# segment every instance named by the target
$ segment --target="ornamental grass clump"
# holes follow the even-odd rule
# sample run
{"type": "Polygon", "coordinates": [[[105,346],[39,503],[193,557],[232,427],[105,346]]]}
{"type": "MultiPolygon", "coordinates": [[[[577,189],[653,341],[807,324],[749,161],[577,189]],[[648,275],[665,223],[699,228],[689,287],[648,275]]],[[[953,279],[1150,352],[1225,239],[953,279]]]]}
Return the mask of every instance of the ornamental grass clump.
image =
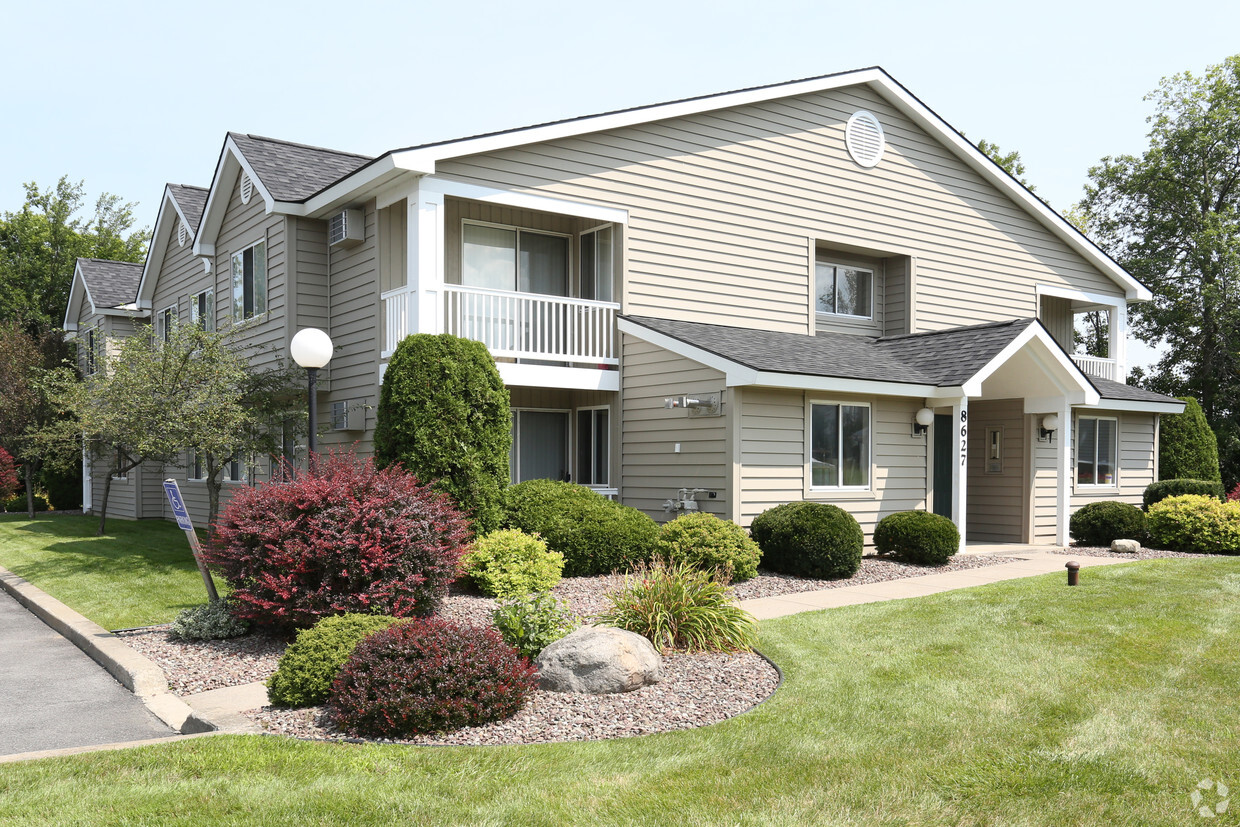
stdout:
{"type": "Polygon", "coordinates": [[[757,641],[757,623],[753,616],[733,603],[727,581],[714,572],[698,569],[686,563],[676,563],[659,560],[639,567],[626,577],[623,588],[607,595],[611,607],[597,618],[599,623],[627,630],[646,637],[660,651],[682,650],[690,652],[711,651],[750,651],[757,641]]]}
{"type": "Polygon", "coordinates": [[[318,705],[326,701],[333,683],[343,666],[358,644],[369,636],[402,621],[388,615],[367,615],[350,613],[326,618],[309,629],[302,630],[281,656],[276,671],[267,681],[269,699],[274,705],[288,707],[301,707],[318,705]]]}
{"type": "Polygon", "coordinates": [[[475,726],[511,717],[523,706],[535,688],[536,669],[512,647],[503,642],[497,630],[456,624],[435,617],[398,624],[368,637],[357,646],[334,682],[329,700],[334,727],[353,736],[393,739],[475,726]]]}
{"type": "Polygon", "coordinates": [[[467,523],[450,498],[423,485],[396,465],[378,471],[369,460],[360,460],[350,454],[332,454],[287,481],[240,489],[225,508],[205,555],[209,564],[230,583],[239,616],[259,623],[288,628],[305,628],[328,616],[350,612],[408,617],[433,614],[459,572],[459,560],[470,535],[467,523]]]}
{"type": "Polygon", "coordinates": [[[697,568],[725,572],[732,582],[746,581],[756,576],[761,550],[744,529],[729,520],[722,520],[707,512],[686,513],[663,525],[659,532],[658,555],[673,562],[683,562],[697,568]]]}
{"type": "Polygon", "coordinates": [[[562,554],[548,550],[547,545],[540,538],[515,529],[501,529],[478,539],[462,558],[463,571],[486,596],[504,598],[551,590],[560,580],[564,566],[564,558],[562,554]]]}

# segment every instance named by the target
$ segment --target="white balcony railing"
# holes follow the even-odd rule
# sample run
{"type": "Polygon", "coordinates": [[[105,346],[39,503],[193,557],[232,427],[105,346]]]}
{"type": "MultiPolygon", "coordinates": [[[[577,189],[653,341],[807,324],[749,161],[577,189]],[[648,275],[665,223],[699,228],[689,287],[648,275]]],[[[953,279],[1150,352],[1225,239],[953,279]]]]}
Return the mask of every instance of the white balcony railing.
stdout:
{"type": "Polygon", "coordinates": [[[1083,372],[1089,375],[1112,381],[1122,381],[1118,377],[1117,362],[1113,359],[1077,354],[1073,354],[1072,359],[1083,372]]]}
{"type": "MultiPolygon", "coordinates": [[[[617,365],[619,361],[615,333],[619,304],[547,295],[493,290],[445,284],[441,289],[443,332],[483,342],[495,357],[521,358],[596,365],[617,365]]],[[[401,289],[382,294],[384,321],[384,357],[390,355],[400,340],[413,331],[417,311],[415,290],[401,289]]]]}

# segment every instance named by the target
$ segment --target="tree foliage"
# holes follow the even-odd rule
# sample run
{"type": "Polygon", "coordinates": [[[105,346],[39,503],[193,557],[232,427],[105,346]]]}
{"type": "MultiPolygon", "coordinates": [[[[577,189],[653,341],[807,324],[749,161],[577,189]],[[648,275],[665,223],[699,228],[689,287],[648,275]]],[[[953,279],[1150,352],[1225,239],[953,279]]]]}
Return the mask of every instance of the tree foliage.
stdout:
{"type": "Polygon", "coordinates": [[[1026,169],[1020,155],[1019,151],[1003,152],[997,144],[981,139],[977,144],[978,149],[986,155],[1031,192],[1035,192],[1035,188],[1025,177],[1026,169]]]}
{"type": "Polygon", "coordinates": [[[1219,459],[1216,439],[1196,400],[1189,397],[1180,397],[1185,403],[1185,411],[1180,414],[1164,414],[1161,419],[1159,454],[1159,480],[1183,479],[1202,480],[1217,482],[1221,481],[1219,459]]]}
{"type": "Polygon", "coordinates": [[[1240,431],[1235,420],[1240,411],[1240,285],[1240,121],[1240,56],[1234,56],[1198,75],[1186,72],[1167,78],[1146,99],[1154,104],[1148,147],[1142,154],[1107,157],[1089,172],[1091,181],[1080,206],[1099,245],[1154,292],[1153,301],[1132,306],[1135,335],[1151,345],[1166,341],[1166,353],[1148,374],[1136,373],[1136,380],[1153,390],[1198,398],[1205,417],[1218,437],[1224,477],[1230,483],[1240,477],[1240,431]]]}
{"type": "Polygon", "coordinates": [[[42,190],[36,182],[25,183],[25,202],[19,211],[0,214],[0,321],[15,322],[34,335],[57,328],[63,321],[77,257],[82,257],[134,262],[142,262],[149,236],[147,229],[134,230],[133,202],[123,202],[119,196],[104,193],[95,201],[93,214],[89,218],[79,215],[86,201],[84,183],[71,183],[67,176],[62,176],[54,187],[42,190]]]}

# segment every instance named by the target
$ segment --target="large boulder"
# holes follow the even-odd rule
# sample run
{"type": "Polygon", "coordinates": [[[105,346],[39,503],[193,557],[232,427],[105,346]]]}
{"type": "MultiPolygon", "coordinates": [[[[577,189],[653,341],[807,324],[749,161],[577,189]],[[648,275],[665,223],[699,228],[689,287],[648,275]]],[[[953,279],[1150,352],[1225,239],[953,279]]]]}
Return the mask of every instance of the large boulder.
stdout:
{"type": "Polygon", "coordinates": [[[611,627],[583,627],[544,648],[536,660],[539,676],[539,688],[547,691],[586,694],[607,694],[627,692],[661,680],[661,657],[649,640],[635,633],[611,627]]]}
{"type": "Polygon", "coordinates": [[[1141,546],[1140,542],[1130,539],[1117,539],[1112,541],[1110,548],[1111,551],[1125,553],[1136,553],[1141,550],[1141,546]]]}

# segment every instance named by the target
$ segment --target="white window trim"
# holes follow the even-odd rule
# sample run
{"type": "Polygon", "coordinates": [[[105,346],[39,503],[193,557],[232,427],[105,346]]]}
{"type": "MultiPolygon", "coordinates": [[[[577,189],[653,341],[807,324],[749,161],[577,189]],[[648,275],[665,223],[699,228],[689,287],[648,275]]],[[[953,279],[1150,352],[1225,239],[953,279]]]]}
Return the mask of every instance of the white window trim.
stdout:
{"type": "MultiPolygon", "coordinates": [[[[874,441],[874,405],[869,401],[827,398],[807,398],[805,402],[804,415],[804,424],[805,432],[804,489],[807,495],[827,493],[850,494],[867,494],[873,491],[875,466],[873,445],[874,441]],[[868,410],[867,444],[867,455],[869,459],[869,468],[867,474],[867,482],[864,486],[848,485],[821,486],[812,484],[812,448],[813,442],[812,419],[814,405],[828,405],[864,407],[868,410]]],[[[839,439],[843,440],[843,431],[841,427],[839,439]]],[[[842,443],[839,453],[842,459],[842,443]]]]}
{"type": "Polygon", "coordinates": [[[186,476],[188,482],[205,482],[205,463],[203,463],[203,472],[204,476],[194,476],[197,452],[193,449],[187,449],[186,476]]]}
{"type": "MultiPolygon", "coordinates": [[[[1113,416],[1086,414],[1077,414],[1073,429],[1072,464],[1072,478],[1074,489],[1093,491],[1118,491],[1120,487],[1120,449],[1121,437],[1119,417],[1113,416]],[[1080,433],[1080,422],[1085,419],[1098,420],[1107,420],[1115,422],[1114,458],[1113,466],[1113,481],[1109,483],[1079,483],[1079,469],[1080,455],[1079,451],[1080,433]]],[[[1095,477],[1097,477],[1098,461],[1097,450],[1098,446],[1097,433],[1095,429],[1094,458],[1095,477]]]]}
{"type": "Polygon", "coordinates": [[[270,275],[268,249],[268,239],[264,236],[245,246],[239,248],[229,254],[228,282],[227,280],[230,302],[230,318],[234,326],[247,325],[265,317],[269,311],[268,295],[269,291],[270,275]],[[237,256],[242,255],[248,250],[254,249],[261,244],[264,245],[264,309],[262,313],[255,313],[250,317],[238,316],[236,310],[236,297],[232,281],[233,262],[237,256]]]}
{"type": "Polygon", "coordinates": [[[214,294],[214,286],[203,289],[189,295],[190,313],[190,317],[191,323],[196,324],[201,323],[201,317],[198,316],[199,311],[198,307],[200,297],[204,295],[210,296],[211,315],[203,329],[213,332],[216,328],[214,294]]]}
{"type": "Polygon", "coordinates": [[[586,411],[606,410],[608,414],[607,455],[607,484],[581,484],[596,490],[613,490],[612,479],[612,443],[611,430],[614,423],[612,412],[612,406],[608,404],[580,406],[574,409],[574,415],[570,416],[570,447],[573,451],[572,465],[574,473],[574,481],[579,481],[580,474],[577,464],[576,452],[578,435],[576,413],[586,411]]]}
{"type": "Polygon", "coordinates": [[[846,319],[873,322],[875,318],[875,307],[879,270],[879,265],[856,263],[847,263],[846,259],[837,257],[831,258],[819,258],[816,250],[813,261],[813,271],[811,275],[811,307],[816,317],[825,321],[833,319],[846,319]],[[817,304],[817,269],[820,264],[837,268],[845,268],[868,272],[871,278],[868,315],[858,315],[819,310],[817,304]]]}
{"type": "Polygon", "coordinates": [[[179,302],[165,307],[158,311],[156,318],[157,324],[157,336],[160,341],[168,341],[171,334],[171,325],[176,324],[179,320],[179,302]]]}
{"type": "Polygon", "coordinates": [[[465,226],[470,225],[516,231],[517,235],[516,259],[514,277],[514,289],[506,292],[523,293],[527,295],[550,295],[530,292],[520,290],[520,280],[519,237],[521,232],[527,232],[567,239],[566,284],[570,292],[579,287],[578,283],[577,252],[574,248],[578,246],[574,241],[580,234],[565,233],[528,227],[471,219],[461,218],[459,271],[457,275],[458,280],[463,286],[465,254],[465,226]]]}
{"type": "Polygon", "coordinates": [[[518,482],[515,478],[517,470],[520,466],[520,448],[517,430],[517,415],[522,412],[564,413],[567,420],[565,452],[569,468],[575,471],[575,459],[573,455],[574,445],[574,422],[573,409],[568,408],[512,407],[512,449],[511,456],[515,461],[510,468],[510,485],[518,482]]]}

